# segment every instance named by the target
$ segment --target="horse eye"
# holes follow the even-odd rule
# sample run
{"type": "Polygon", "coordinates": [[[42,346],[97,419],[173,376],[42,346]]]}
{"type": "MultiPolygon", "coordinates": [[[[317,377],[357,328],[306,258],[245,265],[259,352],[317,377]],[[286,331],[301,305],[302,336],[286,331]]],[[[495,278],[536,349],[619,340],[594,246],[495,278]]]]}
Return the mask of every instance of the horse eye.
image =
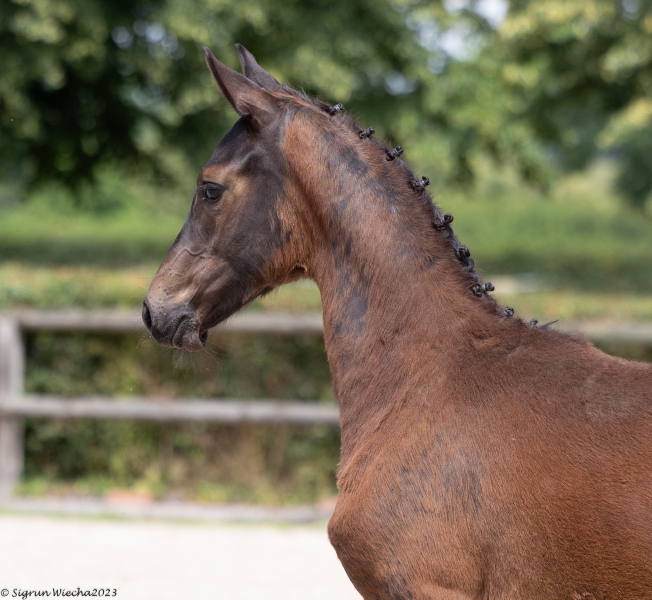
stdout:
{"type": "Polygon", "coordinates": [[[203,190],[203,197],[205,201],[212,202],[217,202],[221,197],[225,189],[220,186],[212,184],[206,184],[202,186],[203,190]]]}

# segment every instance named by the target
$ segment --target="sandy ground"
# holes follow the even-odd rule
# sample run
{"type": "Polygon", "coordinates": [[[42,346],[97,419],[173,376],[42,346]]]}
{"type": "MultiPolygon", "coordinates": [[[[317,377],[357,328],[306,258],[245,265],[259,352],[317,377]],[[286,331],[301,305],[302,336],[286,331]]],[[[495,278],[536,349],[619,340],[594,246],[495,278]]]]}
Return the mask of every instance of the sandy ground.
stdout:
{"type": "Polygon", "coordinates": [[[90,590],[102,588],[117,590],[115,597],[130,600],[214,599],[237,600],[357,600],[361,598],[349,581],[327,539],[325,525],[240,525],[104,519],[5,514],[0,514],[0,594],[9,598],[20,597],[20,591],[60,588],[90,590]]]}

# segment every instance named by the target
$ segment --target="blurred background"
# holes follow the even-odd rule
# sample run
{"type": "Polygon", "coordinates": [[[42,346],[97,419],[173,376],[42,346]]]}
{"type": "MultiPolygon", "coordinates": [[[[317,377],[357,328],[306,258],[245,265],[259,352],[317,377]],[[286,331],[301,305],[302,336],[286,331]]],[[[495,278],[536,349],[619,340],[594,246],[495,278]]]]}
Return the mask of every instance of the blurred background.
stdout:
{"type": "MultiPolygon", "coordinates": [[[[210,46],[220,60],[239,70],[234,42],[242,42],[275,77],[332,103],[341,102],[380,136],[405,148],[404,157],[418,173],[429,176],[437,204],[455,215],[455,229],[487,277],[496,284],[496,296],[525,319],[643,323],[652,321],[652,6],[650,0],[174,0],[0,0],[0,310],[70,308],[139,310],[150,280],[182,224],[191,201],[196,175],[237,116],[219,94],[204,63],[202,45],[210,46]]],[[[240,502],[276,506],[329,502],[334,495],[340,433],[331,426],[166,424],[29,418],[25,420],[25,468],[17,493],[23,497],[127,497],[148,501],[176,499],[196,503],[240,502]]],[[[334,402],[323,344],[319,336],[222,335],[202,355],[190,357],[158,347],[146,335],[32,331],[26,334],[26,392],[73,395],[270,398],[334,402]]],[[[319,312],[319,293],[311,283],[301,283],[284,288],[251,307],[252,311],[319,312]]],[[[652,357],[646,344],[603,344],[610,352],[647,361],[652,357]]]]}

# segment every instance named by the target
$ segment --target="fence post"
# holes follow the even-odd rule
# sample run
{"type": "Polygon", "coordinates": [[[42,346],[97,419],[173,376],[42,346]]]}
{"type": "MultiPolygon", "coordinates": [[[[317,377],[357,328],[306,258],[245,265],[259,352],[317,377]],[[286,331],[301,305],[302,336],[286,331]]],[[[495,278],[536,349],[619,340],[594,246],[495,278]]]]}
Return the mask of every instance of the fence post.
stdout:
{"type": "MultiPolygon", "coordinates": [[[[23,392],[24,368],[24,351],[22,335],[19,324],[14,318],[0,318],[0,405],[5,400],[22,396],[23,392]]],[[[21,418],[0,414],[0,502],[9,499],[22,474],[23,464],[23,423],[21,418]]]]}

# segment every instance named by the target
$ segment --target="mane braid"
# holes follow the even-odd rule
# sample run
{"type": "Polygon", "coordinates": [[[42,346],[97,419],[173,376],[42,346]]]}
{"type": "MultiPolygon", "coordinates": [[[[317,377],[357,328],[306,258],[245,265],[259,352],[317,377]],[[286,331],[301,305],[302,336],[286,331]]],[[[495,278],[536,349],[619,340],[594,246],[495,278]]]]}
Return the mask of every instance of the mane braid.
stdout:
{"type": "Polygon", "coordinates": [[[375,144],[384,154],[386,158],[400,164],[401,170],[405,177],[405,185],[416,192],[418,198],[428,206],[432,213],[432,227],[438,232],[442,232],[449,244],[456,258],[461,264],[462,271],[467,278],[469,290],[479,299],[484,299],[489,301],[493,309],[501,315],[511,317],[511,314],[506,314],[498,310],[497,301],[488,293],[494,290],[494,286],[488,282],[483,284],[478,274],[474,268],[475,262],[470,256],[468,248],[461,243],[450,226],[452,215],[448,214],[442,215],[440,208],[435,204],[431,195],[424,189],[429,182],[427,177],[419,179],[400,156],[404,150],[399,146],[395,149],[390,148],[371,136],[370,132],[376,132],[373,128],[364,128],[352,117],[344,112],[344,106],[340,104],[332,105],[288,86],[282,86],[280,91],[284,95],[278,100],[299,100],[300,104],[305,103],[329,115],[333,120],[342,124],[362,139],[367,139],[369,143],[375,144]]]}
{"type": "MultiPolygon", "coordinates": [[[[442,215],[440,208],[435,204],[432,197],[424,188],[429,182],[427,176],[419,180],[399,155],[396,162],[400,165],[405,178],[405,185],[410,187],[432,212],[432,225],[436,232],[443,232],[455,256],[462,265],[462,272],[467,278],[470,290],[489,310],[502,317],[526,327],[550,334],[560,335],[580,344],[588,344],[588,340],[570,334],[549,329],[557,320],[539,327],[536,319],[526,322],[520,318],[514,318],[514,309],[510,307],[500,308],[495,298],[488,294],[495,289],[490,282],[482,283],[478,274],[474,269],[474,264],[467,247],[462,245],[450,226],[453,216],[447,213],[442,215]]],[[[281,103],[294,105],[296,109],[310,107],[326,113],[333,122],[341,123],[362,140],[367,140],[378,148],[385,156],[394,151],[372,136],[375,131],[373,127],[364,129],[355,119],[345,112],[344,106],[340,104],[332,105],[286,85],[282,85],[270,93],[281,103]]]]}

